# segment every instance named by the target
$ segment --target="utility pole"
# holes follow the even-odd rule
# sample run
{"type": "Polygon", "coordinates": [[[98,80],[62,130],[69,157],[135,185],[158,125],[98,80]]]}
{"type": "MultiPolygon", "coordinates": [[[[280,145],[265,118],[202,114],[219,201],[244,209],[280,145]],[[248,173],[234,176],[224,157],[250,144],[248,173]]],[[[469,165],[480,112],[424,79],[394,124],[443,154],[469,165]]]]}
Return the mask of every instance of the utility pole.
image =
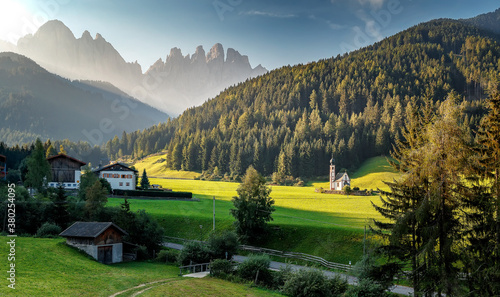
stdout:
{"type": "Polygon", "coordinates": [[[215,196],[213,196],[213,230],[215,230],[215,196]]]}

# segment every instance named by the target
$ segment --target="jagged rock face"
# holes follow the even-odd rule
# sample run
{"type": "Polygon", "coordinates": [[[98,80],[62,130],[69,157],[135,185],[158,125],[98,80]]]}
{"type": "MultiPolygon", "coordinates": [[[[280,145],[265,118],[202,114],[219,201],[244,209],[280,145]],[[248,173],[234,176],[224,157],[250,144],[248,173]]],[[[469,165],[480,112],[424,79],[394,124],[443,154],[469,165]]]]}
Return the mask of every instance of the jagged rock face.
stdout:
{"type": "Polygon", "coordinates": [[[250,78],[266,73],[268,71],[260,65],[252,69],[247,56],[242,55],[234,49],[229,48],[225,56],[223,45],[217,43],[206,53],[202,46],[198,46],[192,56],[184,56],[179,48],[172,48],[164,63],[161,58],[151,66],[146,73],[142,74],[141,66],[137,63],[127,63],[113,46],[109,43],[98,33],[94,39],[87,30],[77,39],[70,30],[61,22],[56,20],[47,22],[33,35],[25,36],[18,41],[17,52],[34,60],[49,71],[70,79],[80,79],[106,81],[111,83],[131,95],[151,105],[171,114],[181,113],[185,109],[202,103],[232,85],[250,78]]]}
{"type": "Polygon", "coordinates": [[[226,56],[222,45],[218,43],[214,45],[206,55],[202,46],[197,47],[195,53],[191,56],[183,56],[181,52],[178,48],[173,48],[167,57],[164,64],[160,58],[145,74],[147,80],[158,79],[160,83],[157,88],[150,88],[148,95],[150,101],[154,102],[153,106],[158,106],[160,109],[172,111],[179,113],[187,107],[199,105],[209,98],[216,96],[219,92],[228,87],[243,81],[249,78],[264,74],[268,71],[260,65],[253,70],[247,56],[243,56],[236,50],[228,48],[226,56]]]}
{"type": "Polygon", "coordinates": [[[76,39],[71,31],[61,21],[50,21],[45,24],[33,35],[29,35],[20,39],[18,43],[17,49],[19,53],[27,56],[38,62],[41,66],[52,72],[71,79],[87,79],[108,81],[120,87],[136,83],[140,79],[142,72],[140,65],[136,63],[127,63],[114,48],[110,43],[109,43],[98,33],[94,40],[88,31],[84,31],[81,38],[76,39]]]}

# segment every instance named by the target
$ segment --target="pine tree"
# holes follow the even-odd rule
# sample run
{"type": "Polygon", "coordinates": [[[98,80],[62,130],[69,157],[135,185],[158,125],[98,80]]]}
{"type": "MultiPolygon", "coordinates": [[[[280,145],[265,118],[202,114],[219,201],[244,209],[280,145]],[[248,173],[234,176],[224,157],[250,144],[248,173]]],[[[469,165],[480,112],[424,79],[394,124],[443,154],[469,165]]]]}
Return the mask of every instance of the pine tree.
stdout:
{"type": "Polygon", "coordinates": [[[150,184],[149,180],[147,176],[146,169],[144,169],[142,175],[140,184],[142,189],[145,190],[149,189],[150,185],[150,184]]]}
{"type": "Polygon", "coordinates": [[[87,216],[90,220],[97,220],[100,213],[105,206],[107,202],[107,192],[102,186],[99,180],[96,180],[94,184],[86,190],[86,200],[84,209],[85,209],[87,216]]]}
{"type": "Polygon", "coordinates": [[[266,186],[265,178],[261,175],[251,166],[246,171],[243,181],[237,189],[238,197],[233,197],[232,201],[235,208],[230,210],[232,215],[236,220],[234,223],[238,234],[245,240],[255,240],[263,236],[266,230],[266,223],[272,220],[272,213],[275,209],[274,206],[274,200],[270,197],[271,189],[266,186]]]}
{"type": "Polygon", "coordinates": [[[46,158],[48,158],[57,154],[57,153],[54,148],[52,144],[50,144],[47,149],[46,152],[46,158]]]}
{"type": "Polygon", "coordinates": [[[27,159],[27,172],[25,181],[27,185],[36,189],[39,191],[43,191],[43,190],[46,185],[46,183],[50,181],[51,177],[51,170],[50,165],[47,160],[45,156],[45,151],[42,142],[38,138],[35,143],[34,149],[31,154],[27,159]]]}
{"type": "Polygon", "coordinates": [[[66,154],[67,156],[67,153],[62,144],[61,144],[59,149],[59,153],[62,154],[66,154]]]}

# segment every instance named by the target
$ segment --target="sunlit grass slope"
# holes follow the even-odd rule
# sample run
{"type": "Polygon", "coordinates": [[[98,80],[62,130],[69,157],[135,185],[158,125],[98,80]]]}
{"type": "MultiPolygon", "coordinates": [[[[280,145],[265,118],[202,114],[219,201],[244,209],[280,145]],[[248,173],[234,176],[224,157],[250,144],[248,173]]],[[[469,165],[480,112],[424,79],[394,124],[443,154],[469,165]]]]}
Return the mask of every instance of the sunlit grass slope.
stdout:
{"type": "MultiPolygon", "coordinates": [[[[398,178],[399,174],[391,167],[386,157],[375,157],[371,158],[364,162],[360,168],[350,176],[351,180],[351,187],[358,187],[362,190],[364,189],[377,191],[375,190],[379,189],[384,190],[389,190],[388,186],[383,181],[392,181],[398,178]]],[[[320,183],[312,183],[316,188],[322,187],[326,189],[330,187],[328,182],[322,182],[320,183]]]]}
{"type": "MultiPolygon", "coordinates": [[[[315,193],[315,188],[327,188],[329,183],[313,182],[304,187],[272,186],[271,196],[275,201],[276,210],[273,214],[271,225],[277,229],[271,237],[262,245],[276,249],[302,252],[321,256],[331,261],[346,263],[357,260],[362,252],[363,227],[371,223],[371,219],[383,219],[372,207],[371,202],[379,203],[379,196],[352,196],[315,193]]],[[[230,229],[234,219],[230,214],[232,197],[237,195],[236,190],[239,184],[230,182],[150,178],[151,183],[158,184],[176,191],[190,191],[199,201],[168,201],[146,200],[130,200],[132,210],[144,209],[157,218],[169,236],[193,239],[206,239],[212,227],[213,198],[215,195],[216,229],[230,229]]],[[[385,158],[379,157],[368,160],[354,175],[353,186],[370,189],[383,187],[383,180],[391,180],[398,176],[390,167],[385,158]]],[[[111,206],[118,206],[124,199],[111,198],[107,204],[111,206]]],[[[152,156],[148,161],[154,170],[154,159],[163,156],[152,156]]]]}
{"type": "MultiPolygon", "coordinates": [[[[188,293],[192,296],[226,296],[230,293],[235,296],[281,296],[281,295],[256,288],[250,288],[246,285],[236,284],[216,279],[208,278],[201,280],[179,277],[178,267],[161,263],[133,262],[108,265],[100,264],[87,256],[64,244],[64,239],[50,239],[17,237],[16,242],[16,290],[7,287],[8,282],[5,276],[0,281],[0,296],[108,296],[122,291],[129,290],[118,296],[129,296],[152,286],[152,290],[144,296],[188,296],[181,293],[188,293]],[[147,284],[139,288],[131,289],[141,284],[147,284]],[[147,283],[162,281],[154,284],[147,283]]],[[[7,257],[8,251],[8,237],[0,236],[0,253],[5,259],[0,262],[0,268],[7,277],[8,265],[7,257]]]]}
{"type": "Polygon", "coordinates": [[[171,170],[166,167],[166,153],[159,153],[157,154],[151,155],[133,164],[134,166],[139,172],[142,176],[143,171],[145,168],[149,178],[150,177],[157,177],[174,178],[193,179],[201,174],[200,173],[189,171],[181,171],[171,170]]]}

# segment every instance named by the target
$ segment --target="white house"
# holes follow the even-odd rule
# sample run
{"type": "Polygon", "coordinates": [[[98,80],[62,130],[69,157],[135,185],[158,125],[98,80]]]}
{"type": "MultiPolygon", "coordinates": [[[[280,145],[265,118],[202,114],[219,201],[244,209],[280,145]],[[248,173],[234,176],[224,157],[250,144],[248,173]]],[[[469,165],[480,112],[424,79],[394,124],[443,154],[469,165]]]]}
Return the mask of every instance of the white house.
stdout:
{"type": "Polygon", "coordinates": [[[107,180],[111,184],[112,189],[131,190],[136,190],[136,176],[138,173],[138,171],[120,163],[115,163],[95,169],[94,171],[99,177],[107,180]]]}

